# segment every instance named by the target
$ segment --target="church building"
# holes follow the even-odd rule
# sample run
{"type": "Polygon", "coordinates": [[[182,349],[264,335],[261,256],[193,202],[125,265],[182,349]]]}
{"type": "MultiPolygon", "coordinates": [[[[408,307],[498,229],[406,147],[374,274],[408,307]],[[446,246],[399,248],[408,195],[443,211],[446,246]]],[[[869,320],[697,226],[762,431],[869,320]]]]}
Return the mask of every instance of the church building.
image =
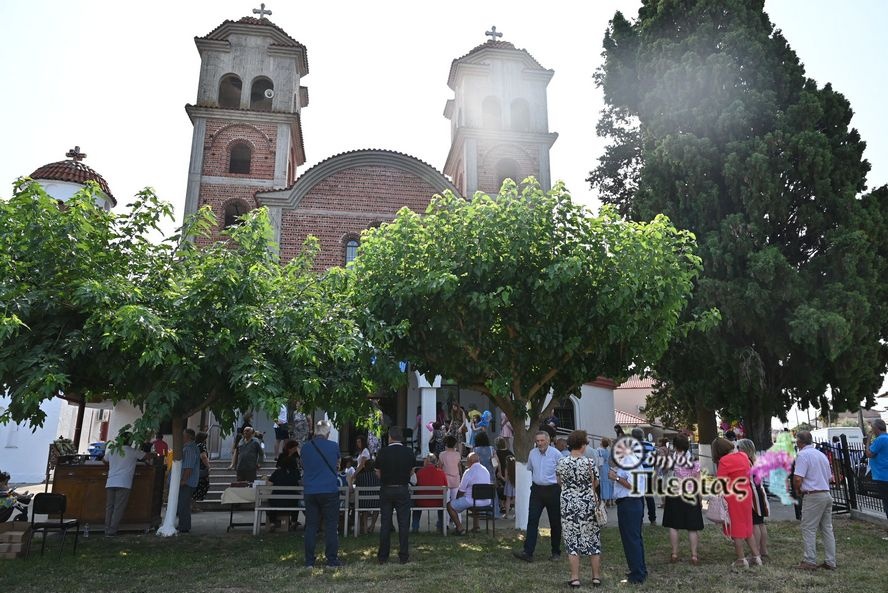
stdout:
{"type": "MultiPolygon", "coordinates": [[[[542,66],[528,51],[502,39],[494,26],[485,34],[490,38],[452,61],[445,81],[453,94],[443,107],[443,116],[450,122],[451,146],[442,146],[442,169],[397,150],[363,149],[332,155],[302,172],[311,138],[303,138],[302,117],[309,117],[308,48],[268,19],[263,5],[256,16],[226,21],[195,41],[201,59],[196,100],[185,108],[193,127],[184,210],[186,216],[209,204],[219,221],[217,233],[251,209],[267,206],[283,260],[295,257],[309,234],[318,237],[321,249],[315,265],[319,271],[349,263],[355,256],[364,230],[393,219],[402,206],[423,213],[434,194],[449,190],[468,198],[478,191],[496,195],[504,179],[534,176],[546,190],[551,186],[549,151],[559,135],[548,128],[547,87],[555,72],[542,66]]],[[[380,406],[395,424],[420,433],[412,435],[417,446],[425,450],[430,433],[423,427],[435,417],[437,405],[455,397],[465,407],[473,404],[480,410],[491,409],[496,425],[501,417],[482,394],[461,388],[439,377],[430,379],[410,371],[407,389],[381,397],[380,406]]],[[[613,382],[600,378],[584,386],[582,399],[572,397],[559,403],[554,412],[564,428],[582,427],[592,434],[610,434],[613,422],[613,382]]],[[[99,182],[105,209],[116,203],[103,178],[80,162],[83,157],[78,148],[69,153],[70,160],[43,166],[32,175],[54,191],[72,194],[87,178],[99,182]]],[[[112,407],[109,402],[88,408],[82,450],[90,440],[102,439],[135,418],[139,411],[125,403],[112,407]]],[[[209,418],[211,455],[227,457],[232,437],[222,438],[209,418]]],[[[75,411],[62,409],[57,429],[48,428],[47,435],[69,434],[75,411]]],[[[253,418],[257,429],[272,435],[273,419],[257,413],[253,418]]],[[[341,448],[351,450],[353,436],[342,426],[341,448]]],[[[196,428],[200,422],[196,417],[188,423],[196,428]]]]}
{"type": "MultiPolygon", "coordinates": [[[[548,128],[547,87],[555,71],[542,66],[529,52],[503,40],[494,26],[485,34],[491,38],[452,61],[446,82],[453,94],[444,107],[443,116],[450,121],[451,141],[442,170],[398,150],[356,150],[330,156],[304,172],[297,171],[306,161],[306,146],[312,139],[302,137],[302,117],[310,117],[308,87],[309,65],[307,48],[270,20],[263,9],[256,16],[226,21],[195,42],[202,61],[195,104],[185,106],[194,128],[184,215],[188,216],[204,205],[212,207],[221,228],[237,223],[237,217],[254,208],[267,207],[284,261],[295,256],[310,233],[321,241],[316,266],[319,270],[346,265],[356,254],[363,230],[393,219],[402,206],[422,213],[433,195],[448,190],[467,197],[478,191],[496,195],[505,178],[536,177],[546,190],[551,186],[549,151],[559,135],[548,128]]],[[[474,403],[482,410],[490,407],[484,395],[411,375],[407,391],[393,396],[384,410],[398,424],[412,430],[432,419],[444,392],[457,395],[463,406],[474,403]]],[[[583,388],[603,407],[604,414],[581,413],[578,401],[565,401],[560,412],[570,426],[581,424],[592,433],[609,434],[612,421],[612,382],[600,380],[583,388]]],[[[417,444],[426,445],[429,432],[420,428],[417,444]]]]}

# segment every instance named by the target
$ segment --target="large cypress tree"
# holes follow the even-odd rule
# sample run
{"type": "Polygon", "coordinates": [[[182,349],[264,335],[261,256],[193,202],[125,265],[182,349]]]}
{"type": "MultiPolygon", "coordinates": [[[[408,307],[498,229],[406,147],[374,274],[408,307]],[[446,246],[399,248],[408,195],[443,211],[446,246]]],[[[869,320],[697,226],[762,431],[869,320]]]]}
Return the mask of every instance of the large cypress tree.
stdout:
{"type": "Polygon", "coordinates": [[[677,226],[696,232],[704,267],[689,316],[717,306],[723,318],[714,331],[691,333],[675,341],[655,371],[663,385],[663,404],[697,411],[703,439],[713,436],[712,410],[743,419],[758,446],[770,445],[770,416],[784,416],[793,402],[820,407],[821,411],[855,409],[861,401],[871,404],[887,367],[886,254],[879,237],[885,237],[888,188],[865,194],[869,164],[863,158],[865,144],[850,123],[853,111],[843,95],[806,77],[802,64],[763,10],[763,0],[644,0],[634,23],[616,13],[604,38],[604,63],[597,75],[607,103],[598,130],[612,141],[590,178],[604,202],[615,204],[625,216],[642,220],[664,212],[677,226]]]}

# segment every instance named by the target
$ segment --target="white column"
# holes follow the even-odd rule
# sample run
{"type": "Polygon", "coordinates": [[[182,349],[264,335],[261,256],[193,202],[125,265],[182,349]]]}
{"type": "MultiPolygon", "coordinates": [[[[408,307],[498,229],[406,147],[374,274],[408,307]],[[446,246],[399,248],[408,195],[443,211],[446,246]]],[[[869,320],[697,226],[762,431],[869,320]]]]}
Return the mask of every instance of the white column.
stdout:
{"type": "Polygon", "coordinates": [[[437,388],[431,387],[424,387],[420,389],[421,407],[421,424],[420,428],[421,438],[421,447],[420,451],[423,456],[429,451],[429,445],[431,436],[431,432],[426,427],[429,422],[433,422],[436,418],[436,410],[437,388]]]}
{"type": "Polygon", "coordinates": [[[419,375],[417,372],[417,385],[420,391],[421,413],[421,424],[420,429],[421,437],[414,435],[414,438],[420,438],[421,452],[424,456],[428,451],[431,434],[425,427],[430,421],[434,421],[436,416],[436,410],[437,390],[441,384],[441,377],[436,375],[432,381],[428,380],[425,375],[419,375]]]}

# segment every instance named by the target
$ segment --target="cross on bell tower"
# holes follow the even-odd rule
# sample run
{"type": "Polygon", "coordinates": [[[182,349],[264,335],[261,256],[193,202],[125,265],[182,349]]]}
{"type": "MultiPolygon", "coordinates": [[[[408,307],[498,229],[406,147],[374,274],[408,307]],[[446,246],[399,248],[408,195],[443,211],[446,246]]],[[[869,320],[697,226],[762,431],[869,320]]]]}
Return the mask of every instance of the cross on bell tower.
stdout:
{"type": "Polygon", "coordinates": [[[260,9],[253,9],[252,12],[259,15],[260,20],[265,19],[265,15],[271,15],[273,11],[265,9],[265,3],[260,3],[260,9]]]}
{"type": "Polygon", "coordinates": [[[74,148],[69,150],[65,155],[67,157],[75,161],[75,162],[79,162],[86,158],[87,154],[80,152],[80,146],[75,146],[74,148]]]}
{"type": "Polygon", "coordinates": [[[447,84],[455,95],[446,103],[444,115],[451,122],[451,146],[443,171],[466,198],[479,191],[492,195],[499,191],[505,178],[518,182],[532,175],[547,191],[551,185],[549,157],[550,149],[558,135],[548,130],[547,88],[554,71],[545,68],[525,50],[516,48],[513,43],[498,39],[503,36],[494,25],[485,34],[488,40],[452,62],[447,84]]]}

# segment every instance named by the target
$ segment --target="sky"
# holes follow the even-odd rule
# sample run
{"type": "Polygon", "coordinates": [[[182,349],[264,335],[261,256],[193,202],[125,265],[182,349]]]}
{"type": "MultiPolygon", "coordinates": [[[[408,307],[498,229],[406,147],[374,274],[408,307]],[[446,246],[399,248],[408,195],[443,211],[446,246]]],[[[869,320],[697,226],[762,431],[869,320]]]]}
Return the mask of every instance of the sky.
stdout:
{"type": "MultiPolygon", "coordinates": [[[[603,99],[591,78],[601,62],[602,39],[609,20],[618,9],[633,18],[640,3],[634,0],[535,1],[456,0],[440,3],[394,0],[363,1],[267,0],[271,20],[307,47],[310,72],[301,82],[309,89],[310,103],[301,113],[307,160],[300,173],[329,156],[358,148],[385,148],[410,154],[441,170],[449,148],[449,125],[443,114],[445,102],[454,95],[446,83],[451,62],[487,39],[483,34],[493,25],[518,47],[527,49],[543,66],[556,71],[548,89],[550,130],[560,134],[551,151],[552,180],[563,179],[575,198],[597,210],[598,199],[585,180],[606,143],[594,134],[603,99]]],[[[213,0],[126,2],[103,0],[0,0],[0,78],[6,89],[0,93],[0,196],[9,196],[12,182],[42,165],[64,159],[66,150],[78,144],[87,155],[85,162],[104,177],[121,206],[147,185],[176,207],[176,225],[181,221],[192,132],[184,106],[195,101],[200,61],[193,37],[206,35],[224,20],[250,15],[260,2],[213,0]]],[[[888,38],[882,29],[888,15],[888,3],[878,0],[768,0],[765,9],[805,64],[808,75],[821,84],[829,82],[849,99],[856,114],[852,122],[868,145],[865,156],[872,164],[869,187],[888,183],[888,118],[884,117],[884,99],[888,94],[888,38]]]]}

